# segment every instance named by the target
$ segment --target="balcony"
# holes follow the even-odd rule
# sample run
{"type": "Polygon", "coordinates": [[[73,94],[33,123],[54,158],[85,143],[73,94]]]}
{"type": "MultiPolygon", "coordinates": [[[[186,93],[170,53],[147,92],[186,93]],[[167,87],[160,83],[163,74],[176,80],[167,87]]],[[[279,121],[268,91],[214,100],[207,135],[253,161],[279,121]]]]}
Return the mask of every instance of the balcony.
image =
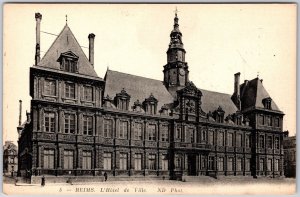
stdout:
{"type": "Polygon", "coordinates": [[[169,142],[164,142],[160,141],[159,143],[159,147],[162,148],[168,148],[169,146],[169,142]]]}
{"type": "Polygon", "coordinates": [[[131,140],[131,146],[143,147],[144,145],[144,141],[142,140],[131,140]]]}
{"type": "Polygon", "coordinates": [[[280,154],[280,149],[274,149],[274,154],[280,154]]]}
{"type": "Polygon", "coordinates": [[[47,140],[52,141],[56,141],[56,133],[50,133],[41,132],[37,133],[33,133],[33,139],[39,140],[40,141],[44,140],[47,141],[45,140],[49,141],[47,140]]]}
{"type": "Polygon", "coordinates": [[[223,146],[217,146],[217,151],[220,152],[225,152],[225,147],[223,146]]]}
{"type": "Polygon", "coordinates": [[[245,147],[244,150],[245,153],[251,153],[251,148],[249,147],[245,147]]]}
{"type": "Polygon", "coordinates": [[[114,144],[114,140],[112,138],[108,138],[98,137],[96,138],[96,142],[104,145],[113,145],[114,144]]]}
{"type": "Polygon", "coordinates": [[[118,146],[129,146],[129,140],[125,139],[115,139],[115,145],[118,146]]]}
{"type": "Polygon", "coordinates": [[[155,141],[145,141],[145,147],[157,147],[157,142],[155,141]]]}
{"type": "Polygon", "coordinates": [[[86,143],[94,143],[94,137],[92,136],[77,136],[77,142],[86,143]]]}
{"type": "Polygon", "coordinates": [[[226,147],[226,152],[234,152],[234,147],[226,147]]]}
{"type": "Polygon", "coordinates": [[[236,147],[235,150],[237,153],[243,153],[243,147],[236,147]]]}
{"type": "Polygon", "coordinates": [[[67,142],[74,142],[75,144],[76,140],[76,135],[68,134],[60,134],[59,132],[58,137],[58,141],[67,142]]]}

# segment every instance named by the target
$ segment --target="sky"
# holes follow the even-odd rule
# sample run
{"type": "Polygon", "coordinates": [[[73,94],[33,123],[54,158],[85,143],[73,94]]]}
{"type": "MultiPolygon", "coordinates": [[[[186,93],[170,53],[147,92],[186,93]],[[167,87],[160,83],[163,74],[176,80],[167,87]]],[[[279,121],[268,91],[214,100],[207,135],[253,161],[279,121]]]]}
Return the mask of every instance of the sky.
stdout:
{"type": "MultiPolygon", "coordinates": [[[[232,94],[234,86],[234,74],[241,71],[241,84],[245,79],[250,80],[259,76],[271,97],[285,114],[283,130],[289,130],[290,135],[295,135],[296,131],[296,5],[284,4],[192,4],[82,4],[5,4],[4,8],[3,23],[3,120],[3,141],[10,140],[16,142],[18,137],[17,131],[19,111],[19,100],[23,100],[22,123],[26,118],[26,110],[30,111],[29,78],[29,68],[34,64],[35,46],[35,12],[42,13],[41,31],[47,32],[58,35],[66,23],[66,14],[68,25],[88,57],[88,33],[95,33],[95,59],[94,67],[99,77],[103,78],[107,69],[113,70],[160,80],[163,80],[163,66],[168,62],[166,53],[170,39],[169,35],[173,27],[174,11],[177,6],[179,21],[179,27],[183,35],[183,41],[190,73],[189,78],[198,88],[232,94]]],[[[41,33],[41,57],[46,52],[56,37],[49,34],[41,33]]]]}

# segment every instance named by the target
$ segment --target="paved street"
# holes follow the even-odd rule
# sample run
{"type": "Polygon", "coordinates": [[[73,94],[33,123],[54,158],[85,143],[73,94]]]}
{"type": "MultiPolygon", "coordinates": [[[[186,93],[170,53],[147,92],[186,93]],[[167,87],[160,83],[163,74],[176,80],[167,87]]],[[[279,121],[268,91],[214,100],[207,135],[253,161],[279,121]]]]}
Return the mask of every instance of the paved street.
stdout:
{"type": "Polygon", "coordinates": [[[37,184],[20,184],[15,185],[13,180],[5,177],[4,180],[3,191],[7,194],[82,194],[126,194],[203,194],[294,194],[296,190],[296,183],[295,179],[246,179],[240,178],[236,179],[232,178],[227,178],[219,180],[212,179],[202,180],[195,182],[184,182],[164,180],[154,181],[122,181],[90,183],[73,183],[73,185],[66,183],[48,183],[44,188],[37,184]]]}

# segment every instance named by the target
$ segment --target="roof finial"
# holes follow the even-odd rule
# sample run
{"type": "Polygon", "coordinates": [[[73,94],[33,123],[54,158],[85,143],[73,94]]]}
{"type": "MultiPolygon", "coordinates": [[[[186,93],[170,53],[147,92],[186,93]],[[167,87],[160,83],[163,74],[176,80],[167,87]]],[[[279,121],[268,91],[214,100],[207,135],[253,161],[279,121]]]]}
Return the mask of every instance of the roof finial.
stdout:
{"type": "Polygon", "coordinates": [[[66,25],[68,21],[67,15],[65,15],[66,19],[66,25]]]}
{"type": "Polygon", "coordinates": [[[257,78],[259,78],[259,70],[257,73],[257,78]]]}
{"type": "Polygon", "coordinates": [[[176,8],[174,12],[175,12],[175,16],[177,17],[177,13],[179,12],[177,9],[177,5],[176,8]]]}

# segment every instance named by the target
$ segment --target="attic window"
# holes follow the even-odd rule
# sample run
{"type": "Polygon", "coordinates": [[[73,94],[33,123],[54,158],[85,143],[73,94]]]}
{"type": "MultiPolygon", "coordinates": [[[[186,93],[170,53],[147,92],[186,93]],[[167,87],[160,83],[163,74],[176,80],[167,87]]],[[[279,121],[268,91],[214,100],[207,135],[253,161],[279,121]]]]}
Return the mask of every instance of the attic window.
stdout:
{"type": "Polygon", "coordinates": [[[125,89],[123,88],[120,93],[117,93],[115,98],[115,102],[117,107],[122,110],[128,110],[129,103],[130,99],[130,95],[126,93],[125,89]]]}
{"type": "Polygon", "coordinates": [[[66,52],[62,53],[61,54],[57,61],[58,62],[60,63],[60,69],[64,71],[75,73],[79,72],[78,71],[78,61],[79,57],[71,51],[66,52]]]}
{"type": "Polygon", "coordinates": [[[271,104],[272,100],[269,96],[268,98],[266,98],[262,100],[264,107],[264,108],[268,109],[272,109],[271,104]]]}
{"type": "Polygon", "coordinates": [[[157,105],[158,101],[152,94],[152,92],[150,96],[150,97],[146,99],[145,100],[143,103],[143,105],[147,114],[151,114],[152,115],[156,114],[157,109],[157,105]]]}

